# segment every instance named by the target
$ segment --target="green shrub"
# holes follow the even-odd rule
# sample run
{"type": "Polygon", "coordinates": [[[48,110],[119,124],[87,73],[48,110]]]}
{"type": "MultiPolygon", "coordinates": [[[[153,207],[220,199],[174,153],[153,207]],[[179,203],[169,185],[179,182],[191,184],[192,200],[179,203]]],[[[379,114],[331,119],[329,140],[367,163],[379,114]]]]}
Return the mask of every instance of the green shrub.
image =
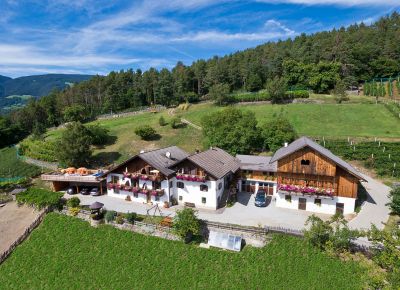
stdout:
{"type": "Polygon", "coordinates": [[[134,212],[130,213],[125,214],[125,218],[129,223],[133,224],[137,217],[137,214],[134,212]]]}
{"type": "Polygon", "coordinates": [[[92,138],[92,144],[95,145],[103,145],[107,144],[107,143],[110,138],[108,129],[100,126],[99,124],[94,124],[96,125],[88,125],[87,128],[89,131],[92,138]]]}
{"type": "Polygon", "coordinates": [[[160,126],[164,126],[168,124],[167,123],[164,117],[162,116],[160,116],[159,120],[159,124],[160,126]]]}
{"type": "Polygon", "coordinates": [[[305,90],[296,90],[294,91],[286,91],[285,94],[288,98],[294,99],[301,98],[309,98],[309,91],[305,90]]]}
{"type": "Polygon", "coordinates": [[[80,201],[81,200],[77,197],[73,197],[70,199],[68,199],[67,204],[68,207],[75,208],[79,207],[80,201]]]}
{"type": "Polygon", "coordinates": [[[54,192],[43,189],[37,188],[32,187],[24,192],[17,194],[16,199],[18,204],[24,204],[35,207],[41,209],[48,206],[53,207],[59,207],[61,204],[61,200],[63,193],[58,192],[54,192]]]}
{"type": "Polygon", "coordinates": [[[115,222],[118,224],[123,224],[124,222],[124,218],[122,214],[118,214],[116,218],[115,217],[115,222]]]}
{"type": "Polygon", "coordinates": [[[195,235],[199,234],[200,230],[200,222],[196,215],[196,213],[193,209],[189,208],[186,208],[182,210],[177,210],[173,222],[173,227],[177,235],[181,237],[181,238],[185,238],[187,235],[191,235],[191,234],[195,235]]]}
{"type": "Polygon", "coordinates": [[[116,212],[114,211],[107,211],[105,215],[105,219],[108,223],[109,222],[115,221],[114,220],[116,216],[116,212]]]}
{"type": "Polygon", "coordinates": [[[389,204],[388,204],[391,210],[394,214],[400,215],[400,187],[396,187],[391,190],[389,196],[391,200],[389,204]]]}
{"type": "Polygon", "coordinates": [[[135,129],[135,134],[142,138],[141,139],[145,140],[149,140],[153,139],[156,135],[156,130],[151,127],[148,125],[144,125],[135,129]]]}
{"type": "Polygon", "coordinates": [[[80,211],[80,208],[78,207],[69,207],[68,212],[69,210],[69,212],[72,216],[76,216],[80,211]]]}
{"type": "Polygon", "coordinates": [[[174,129],[176,129],[180,127],[181,125],[181,121],[179,117],[174,117],[171,121],[171,127],[174,129]]]}

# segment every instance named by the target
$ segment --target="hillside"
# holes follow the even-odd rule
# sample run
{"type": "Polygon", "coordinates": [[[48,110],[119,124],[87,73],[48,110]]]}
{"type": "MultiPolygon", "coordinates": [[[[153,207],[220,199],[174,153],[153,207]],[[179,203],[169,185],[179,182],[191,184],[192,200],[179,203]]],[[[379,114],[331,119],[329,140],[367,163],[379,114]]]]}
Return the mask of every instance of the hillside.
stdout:
{"type": "MultiPolygon", "coordinates": [[[[318,137],[345,139],[349,137],[359,139],[367,138],[372,139],[376,137],[382,140],[398,140],[400,133],[399,120],[389,113],[384,105],[359,101],[358,97],[354,97],[354,103],[337,105],[332,103],[318,104],[303,104],[273,105],[269,104],[237,105],[238,108],[254,112],[260,127],[276,113],[282,112],[290,121],[299,135],[318,137]]],[[[202,131],[189,126],[173,130],[170,125],[160,126],[158,122],[159,117],[163,116],[169,123],[173,117],[169,109],[156,114],[146,113],[137,115],[106,120],[94,121],[110,131],[110,135],[114,136],[115,142],[94,150],[97,160],[104,164],[119,162],[137,153],[141,150],[149,150],[174,145],[178,146],[189,152],[193,152],[197,149],[203,149],[203,142],[202,131]],[[141,140],[133,131],[141,125],[151,125],[161,137],[159,139],[148,141],[141,140]]],[[[190,105],[189,110],[176,109],[174,115],[188,120],[197,125],[201,125],[201,119],[209,113],[224,109],[209,103],[190,105]]],[[[47,132],[47,140],[53,140],[60,137],[63,129],[59,129],[47,132]]]]}
{"type": "Polygon", "coordinates": [[[66,74],[48,74],[44,75],[26,76],[13,79],[5,76],[0,76],[0,110],[5,111],[9,109],[19,107],[25,104],[28,98],[25,96],[39,97],[47,95],[54,89],[61,90],[67,87],[72,83],[78,83],[90,79],[92,75],[66,74]]]}

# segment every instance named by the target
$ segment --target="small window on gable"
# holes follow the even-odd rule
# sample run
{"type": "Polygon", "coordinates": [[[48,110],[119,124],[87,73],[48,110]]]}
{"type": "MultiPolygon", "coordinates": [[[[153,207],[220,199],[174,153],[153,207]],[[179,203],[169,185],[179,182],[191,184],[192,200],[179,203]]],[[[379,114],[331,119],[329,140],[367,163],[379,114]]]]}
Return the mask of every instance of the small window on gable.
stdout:
{"type": "Polygon", "coordinates": [[[301,165],[310,165],[310,160],[308,160],[302,159],[301,161],[301,165]]]}
{"type": "Polygon", "coordinates": [[[208,191],[208,186],[205,184],[201,184],[200,186],[200,190],[206,192],[208,191]]]}
{"type": "Polygon", "coordinates": [[[176,185],[177,187],[183,189],[184,187],[184,183],[182,182],[177,182],[176,185]]]}

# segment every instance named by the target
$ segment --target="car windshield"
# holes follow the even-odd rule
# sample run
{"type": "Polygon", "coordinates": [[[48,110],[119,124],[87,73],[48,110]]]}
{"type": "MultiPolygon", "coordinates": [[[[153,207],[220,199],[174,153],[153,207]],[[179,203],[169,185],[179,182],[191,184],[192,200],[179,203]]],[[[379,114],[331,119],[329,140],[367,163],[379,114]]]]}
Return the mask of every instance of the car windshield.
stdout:
{"type": "Polygon", "coordinates": [[[256,198],[256,200],[263,200],[261,201],[265,200],[265,193],[257,193],[256,198]]]}

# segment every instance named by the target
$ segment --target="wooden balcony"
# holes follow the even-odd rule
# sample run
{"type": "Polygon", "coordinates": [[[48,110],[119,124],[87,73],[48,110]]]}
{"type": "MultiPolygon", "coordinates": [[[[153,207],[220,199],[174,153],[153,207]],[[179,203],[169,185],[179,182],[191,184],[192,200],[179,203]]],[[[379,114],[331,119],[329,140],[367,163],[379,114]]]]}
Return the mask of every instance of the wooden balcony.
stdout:
{"type": "Polygon", "coordinates": [[[104,179],[101,177],[93,175],[89,175],[69,174],[65,174],[56,172],[54,173],[45,174],[41,175],[41,179],[45,181],[53,181],[74,182],[93,182],[95,183],[100,181],[104,179]]]}

